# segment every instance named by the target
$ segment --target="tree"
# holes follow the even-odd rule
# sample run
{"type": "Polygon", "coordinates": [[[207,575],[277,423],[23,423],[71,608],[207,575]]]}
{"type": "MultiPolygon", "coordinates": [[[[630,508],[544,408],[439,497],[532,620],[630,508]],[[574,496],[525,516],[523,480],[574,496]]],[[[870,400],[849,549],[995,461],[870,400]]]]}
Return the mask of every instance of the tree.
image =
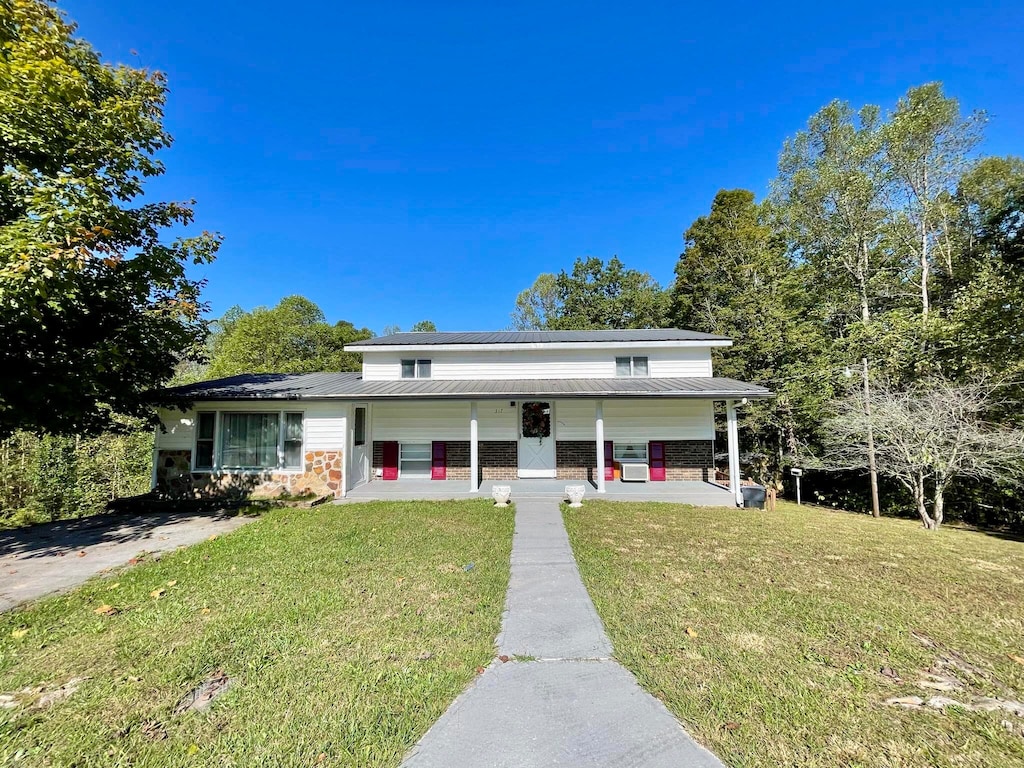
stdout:
{"type": "Polygon", "coordinates": [[[571,274],[563,270],[555,277],[555,293],[557,305],[554,315],[545,317],[546,327],[553,330],[619,329],[634,328],[659,328],[664,324],[667,305],[666,295],[649,274],[628,268],[614,255],[606,264],[598,257],[576,258],[571,274]]]}
{"type": "MultiPolygon", "coordinates": [[[[825,310],[824,325],[852,343],[848,359],[859,360],[865,398],[863,408],[870,408],[870,360],[875,357],[870,345],[872,322],[879,294],[884,294],[890,281],[887,253],[882,246],[888,217],[884,204],[886,187],[880,153],[879,108],[868,106],[855,113],[848,104],[834,100],[810,119],[807,129],[785,143],[779,162],[779,176],[772,186],[775,209],[786,228],[794,256],[807,264],[812,279],[808,287],[823,298],[816,305],[825,310]]],[[[880,504],[872,435],[868,423],[867,445],[873,516],[880,517],[880,504]]]]}
{"type": "Polygon", "coordinates": [[[814,436],[814,415],[831,392],[819,379],[804,376],[820,357],[822,335],[815,325],[805,322],[806,304],[800,293],[802,286],[786,254],[786,245],[767,212],[748,190],[722,190],[715,196],[710,213],[695,220],[685,233],[685,249],[676,264],[669,319],[673,325],[734,338],[736,346],[715,362],[716,374],[772,385],[780,394],[775,400],[750,404],[740,411],[746,462],[763,481],[780,487],[783,466],[799,461],[806,445],[814,436]]]}
{"type": "Polygon", "coordinates": [[[515,301],[515,308],[511,315],[512,321],[512,327],[516,330],[537,330],[547,328],[550,320],[556,317],[560,308],[558,296],[557,276],[551,273],[542,273],[536,279],[531,287],[519,293],[515,301]]]}
{"type": "Polygon", "coordinates": [[[839,403],[838,415],[829,422],[830,444],[827,459],[832,466],[842,469],[861,469],[867,466],[866,436],[870,428],[875,435],[879,471],[903,485],[912,495],[918,515],[926,529],[937,529],[945,518],[945,494],[955,478],[1002,479],[1020,475],[1024,454],[1024,430],[989,423],[985,418],[995,406],[995,387],[989,382],[956,383],[942,378],[920,381],[904,389],[878,384],[871,393],[871,410],[865,411],[860,396],[852,396],[839,403]]]}
{"type": "Polygon", "coordinates": [[[955,188],[968,167],[970,154],[980,141],[980,128],[986,117],[979,111],[965,118],[961,116],[958,100],[945,97],[941,83],[933,82],[911,89],[900,100],[881,132],[891,186],[890,198],[897,209],[893,217],[894,238],[903,252],[913,256],[917,261],[922,324],[926,327],[931,307],[931,277],[937,261],[947,274],[953,271],[954,247],[953,230],[956,218],[955,188]]]}
{"type": "Polygon", "coordinates": [[[211,234],[168,240],[165,233],[193,221],[190,204],[157,202],[135,205],[147,179],[164,173],[156,153],[172,141],[162,126],[166,82],[162,73],[105,64],[50,4],[37,0],[0,0],[0,307],[0,437],[20,428],[81,433],[101,431],[115,414],[154,419],[151,406],[171,397],[154,392],[170,379],[180,359],[201,359],[207,330],[199,297],[202,282],[188,278],[186,266],[212,261],[220,240],[211,234]]]}
{"type": "Polygon", "coordinates": [[[317,305],[302,296],[285,297],[275,308],[256,307],[251,313],[234,307],[217,323],[211,347],[213,353],[207,376],[215,378],[245,373],[296,373],[326,371],[358,371],[361,363],[359,354],[343,351],[346,344],[372,337],[372,332],[365,328],[357,329],[351,322],[341,321],[333,325],[328,324],[323,313],[317,305]]]}
{"type": "Polygon", "coordinates": [[[437,330],[436,324],[432,321],[428,320],[423,320],[414,324],[410,330],[412,332],[436,332],[437,330]]]}

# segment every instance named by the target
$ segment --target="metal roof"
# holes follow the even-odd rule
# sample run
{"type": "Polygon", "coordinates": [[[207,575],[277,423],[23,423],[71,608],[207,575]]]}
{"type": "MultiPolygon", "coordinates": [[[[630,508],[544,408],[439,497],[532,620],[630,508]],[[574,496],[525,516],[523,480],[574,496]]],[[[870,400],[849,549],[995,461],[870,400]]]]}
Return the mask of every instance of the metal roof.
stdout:
{"type": "Polygon", "coordinates": [[[727,337],[683,329],[661,329],[587,330],[559,331],[508,331],[486,332],[404,332],[355,342],[347,346],[353,349],[369,346],[438,345],[534,344],[549,343],[593,343],[699,341],[729,341],[727,337]]]}
{"type": "Polygon", "coordinates": [[[733,379],[719,377],[577,379],[461,380],[410,379],[396,380],[364,380],[361,373],[310,373],[306,374],[247,374],[174,388],[167,391],[189,400],[252,400],[271,399],[294,400],[338,399],[351,400],[385,400],[408,399],[435,400],[464,399],[513,399],[527,397],[589,398],[609,397],[654,398],[761,398],[774,396],[765,388],[733,379]]]}

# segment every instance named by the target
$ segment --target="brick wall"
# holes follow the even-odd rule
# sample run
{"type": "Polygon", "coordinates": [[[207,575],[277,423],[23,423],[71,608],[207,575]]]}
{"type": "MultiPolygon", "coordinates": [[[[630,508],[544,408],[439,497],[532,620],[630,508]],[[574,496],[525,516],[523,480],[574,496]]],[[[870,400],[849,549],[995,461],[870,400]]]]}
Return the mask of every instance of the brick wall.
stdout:
{"type": "MultiPolygon", "coordinates": [[[[699,441],[671,441],[665,440],[666,480],[710,480],[713,464],[713,444],[711,440],[699,441]]],[[[596,469],[596,456],[595,443],[591,441],[558,441],[556,445],[557,479],[594,481],[596,469]]]]}
{"type": "MultiPolygon", "coordinates": [[[[511,480],[516,478],[518,456],[517,441],[480,441],[479,446],[479,457],[481,480],[511,480]]],[[[452,480],[470,480],[470,441],[446,441],[446,478],[452,480]]],[[[383,441],[374,441],[372,452],[373,475],[377,478],[377,470],[383,468],[383,441]]]]}

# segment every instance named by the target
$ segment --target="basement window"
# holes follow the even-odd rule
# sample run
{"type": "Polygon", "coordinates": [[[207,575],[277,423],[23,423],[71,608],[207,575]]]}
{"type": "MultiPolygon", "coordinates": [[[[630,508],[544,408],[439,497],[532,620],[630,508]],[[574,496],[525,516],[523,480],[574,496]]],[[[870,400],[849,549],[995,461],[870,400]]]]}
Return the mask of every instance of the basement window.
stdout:
{"type": "Polygon", "coordinates": [[[624,443],[614,442],[613,455],[615,461],[629,463],[646,463],[648,460],[648,445],[646,442],[632,443],[624,443]]]}
{"type": "Polygon", "coordinates": [[[399,448],[399,477],[411,479],[431,479],[431,443],[418,444],[402,443],[399,448]]]}

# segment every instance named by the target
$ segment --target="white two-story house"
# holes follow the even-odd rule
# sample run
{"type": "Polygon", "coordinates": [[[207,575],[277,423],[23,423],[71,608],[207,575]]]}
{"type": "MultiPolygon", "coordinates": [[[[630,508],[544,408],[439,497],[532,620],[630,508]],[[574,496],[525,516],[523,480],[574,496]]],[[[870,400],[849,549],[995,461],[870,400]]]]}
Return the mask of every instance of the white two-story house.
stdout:
{"type": "Polygon", "coordinates": [[[490,332],[466,333],[403,333],[362,341],[346,349],[363,354],[361,373],[252,374],[199,383],[175,390],[191,403],[186,411],[162,410],[154,457],[154,485],[161,486],[186,479],[193,488],[242,487],[328,493],[340,498],[367,484],[458,480],[469,493],[478,491],[482,482],[540,478],[589,482],[600,493],[614,483],[714,480],[715,400],[727,405],[730,487],[739,502],[739,462],[735,415],[738,402],[772,395],[763,387],[713,375],[711,350],[731,345],[730,339],[687,330],[650,330],[490,332]]]}

